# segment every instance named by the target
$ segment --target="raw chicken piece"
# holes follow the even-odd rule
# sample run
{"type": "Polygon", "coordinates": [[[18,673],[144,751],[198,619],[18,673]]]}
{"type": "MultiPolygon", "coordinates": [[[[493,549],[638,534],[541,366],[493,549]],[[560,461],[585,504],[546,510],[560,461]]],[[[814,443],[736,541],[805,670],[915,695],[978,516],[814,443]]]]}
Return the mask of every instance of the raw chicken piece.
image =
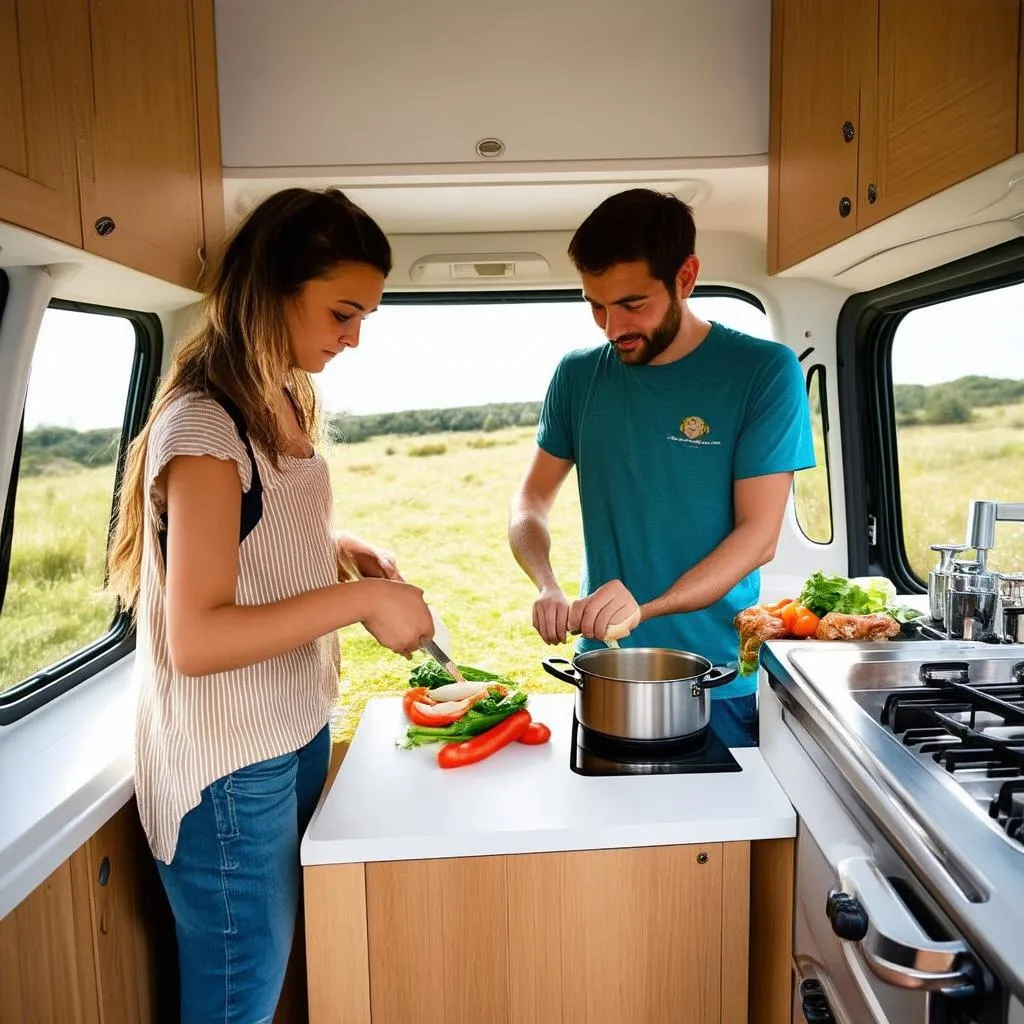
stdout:
{"type": "Polygon", "coordinates": [[[818,640],[877,640],[888,639],[900,634],[900,625],[894,618],[884,613],[861,615],[853,615],[831,612],[822,617],[815,635],[818,640]]]}

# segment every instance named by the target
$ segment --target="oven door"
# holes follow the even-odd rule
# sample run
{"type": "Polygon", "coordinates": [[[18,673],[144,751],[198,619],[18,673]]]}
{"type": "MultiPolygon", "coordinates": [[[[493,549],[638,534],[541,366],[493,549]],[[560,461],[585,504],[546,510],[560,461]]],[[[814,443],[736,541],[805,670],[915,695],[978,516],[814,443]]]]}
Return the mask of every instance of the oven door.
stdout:
{"type": "Polygon", "coordinates": [[[905,988],[882,980],[868,966],[857,943],[839,939],[826,912],[829,895],[837,889],[837,871],[831,866],[806,827],[800,827],[797,843],[797,876],[794,923],[794,949],[793,1024],[815,1024],[832,1021],[842,1024],[929,1024],[929,992],[905,988]]]}

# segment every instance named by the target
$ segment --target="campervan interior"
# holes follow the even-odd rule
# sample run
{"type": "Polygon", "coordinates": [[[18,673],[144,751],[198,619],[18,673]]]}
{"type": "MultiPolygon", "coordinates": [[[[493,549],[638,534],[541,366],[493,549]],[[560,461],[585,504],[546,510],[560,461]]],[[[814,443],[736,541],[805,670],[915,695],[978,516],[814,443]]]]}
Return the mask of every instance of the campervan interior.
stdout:
{"type": "MultiPolygon", "coordinates": [[[[179,1020],[175,927],[138,819],[133,781],[135,625],[104,591],[106,552],[126,455],[174,351],[200,317],[203,288],[226,238],[253,206],[280,188],[337,186],[381,224],[394,251],[382,303],[352,348],[319,377],[338,526],[380,538],[442,617],[455,661],[517,679],[551,729],[551,741],[450,772],[397,744],[411,665],[352,627],[344,630],[330,779],[300,849],[306,894],[276,1020],[372,1024],[608,1024],[1024,1022],[1024,645],[1024,116],[1024,28],[1019,0],[520,0],[515,4],[387,0],[0,0],[0,1020],[2,1024],[179,1020]],[[757,670],[761,747],[725,752],[733,769],[676,770],[651,755],[607,778],[577,739],[578,691],[541,669],[551,652],[530,627],[533,592],[505,540],[509,501],[532,455],[539,409],[556,363],[570,350],[604,344],[567,249],[574,230],[604,198],[637,186],[675,195],[693,208],[700,271],[691,306],[700,316],[792,349],[805,376],[817,466],[796,474],[774,558],[761,572],[761,602],[798,598],[810,577],[884,578],[908,620],[895,640],[868,643],[785,638],[763,643],[757,670]],[[938,586],[969,594],[976,633],[933,614],[938,586]],[[981,623],[978,575],[992,580],[992,614],[981,623]]],[[[582,540],[575,484],[567,482],[552,517],[558,568],[568,588],[578,585],[582,540]]]]}

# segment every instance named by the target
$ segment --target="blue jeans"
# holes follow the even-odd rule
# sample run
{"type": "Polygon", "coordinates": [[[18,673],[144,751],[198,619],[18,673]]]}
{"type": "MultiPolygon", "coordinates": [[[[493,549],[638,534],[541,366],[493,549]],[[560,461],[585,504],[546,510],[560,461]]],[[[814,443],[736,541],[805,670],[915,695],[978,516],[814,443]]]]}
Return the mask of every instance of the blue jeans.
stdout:
{"type": "Polygon", "coordinates": [[[755,747],[759,745],[757,691],[745,696],[711,700],[711,725],[727,747],[755,747]]]}
{"type": "Polygon", "coordinates": [[[175,918],[181,981],[181,1020],[183,1024],[259,1024],[272,1022],[289,958],[301,891],[299,844],[325,783],[330,753],[330,734],[326,726],[310,742],[297,751],[250,765],[215,781],[202,792],[201,802],[183,818],[172,864],[156,863],[175,918]]]}

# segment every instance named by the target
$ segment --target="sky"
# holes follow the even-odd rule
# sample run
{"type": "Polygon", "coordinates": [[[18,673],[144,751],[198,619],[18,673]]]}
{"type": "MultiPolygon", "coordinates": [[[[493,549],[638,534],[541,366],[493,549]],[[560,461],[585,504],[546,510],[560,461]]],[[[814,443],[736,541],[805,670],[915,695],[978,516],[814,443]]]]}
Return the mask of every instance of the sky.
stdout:
{"type": "MultiPolygon", "coordinates": [[[[328,411],[354,414],[541,400],[558,359],[569,350],[603,343],[603,336],[594,324],[588,307],[581,302],[469,305],[384,305],[363,324],[360,346],[337,357],[316,380],[328,411]]],[[[45,314],[33,362],[26,409],[26,430],[46,424],[84,429],[121,426],[134,350],[134,328],[123,318],[52,309],[45,314]]],[[[909,313],[897,331],[893,352],[894,382],[932,384],[969,374],[1024,379],[1024,284],[957,300],[909,313]]],[[[767,317],[743,299],[706,297],[690,300],[697,314],[761,337],[773,336],[767,317]]]]}

